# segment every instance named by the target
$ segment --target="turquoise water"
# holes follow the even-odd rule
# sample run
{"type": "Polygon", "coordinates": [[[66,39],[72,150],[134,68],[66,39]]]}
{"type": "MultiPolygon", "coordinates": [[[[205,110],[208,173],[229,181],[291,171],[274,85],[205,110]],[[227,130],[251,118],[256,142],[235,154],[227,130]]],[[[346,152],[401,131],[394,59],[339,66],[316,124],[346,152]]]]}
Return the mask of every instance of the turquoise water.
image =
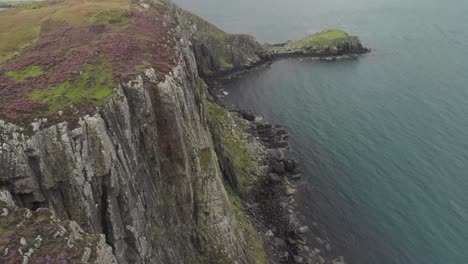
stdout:
{"type": "Polygon", "coordinates": [[[305,60],[282,60],[230,84],[226,88],[230,93],[225,99],[228,104],[257,111],[269,119],[285,125],[291,133],[294,150],[303,164],[308,185],[301,193],[302,210],[308,223],[315,221],[325,228],[335,248],[354,263],[449,264],[468,263],[468,15],[468,2],[459,0],[436,1],[432,0],[321,0],[258,1],[198,0],[179,0],[181,5],[202,15],[228,32],[248,32],[262,41],[280,42],[329,27],[338,27],[360,36],[365,45],[373,49],[374,54],[354,61],[324,62],[305,60]]]}

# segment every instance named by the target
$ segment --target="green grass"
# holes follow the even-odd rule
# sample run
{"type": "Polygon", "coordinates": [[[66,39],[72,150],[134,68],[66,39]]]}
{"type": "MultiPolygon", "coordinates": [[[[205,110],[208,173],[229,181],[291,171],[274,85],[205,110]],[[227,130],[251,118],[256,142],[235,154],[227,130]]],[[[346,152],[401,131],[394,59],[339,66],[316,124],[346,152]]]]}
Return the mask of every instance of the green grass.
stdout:
{"type": "Polygon", "coordinates": [[[212,162],[212,153],[210,148],[208,147],[206,148],[204,148],[199,151],[200,162],[201,168],[203,171],[207,171],[209,167],[209,166],[212,162]]]}
{"type": "Polygon", "coordinates": [[[45,21],[59,21],[75,27],[85,26],[93,23],[93,19],[102,23],[107,23],[112,26],[120,27],[124,27],[127,22],[127,17],[124,12],[129,12],[130,0],[68,0],[66,1],[51,1],[31,3],[33,2],[14,3],[17,8],[12,9],[0,12],[0,66],[15,56],[25,47],[31,44],[38,38],[41,31],[41,24],[45,21]],[[117,15],[111,15],[115,11],[117,15]]]}
{"type": "Polygon", "coordinates": [[[91,104],[95,106],[103,106],[107,98],[113,95],[114,90],[113,89],[114,86],[112,73],[109,67],[106,63],[101,63],[99,64],[86,64],[80,77],[75,82],[66,81],[58,85],[41,90],[35,90],[29,94],[29,98],[33,100],[37,100],[42,102],[48,104],[48,109],[44,112],[38,113],[41,115],[48,115],[53,114],[60,110],[77,103],[91,104]]]}
{"type": "Polygon", "coordinates": [[[10,71],[6,72],[6,75],[16,80],[17,81],[21,81],[27,78],[34,77],[44,74],[44,71],[42,67],[41,66],[37,66],[33,65],[23,69],[15,71],[10,71]]]}
{"type": "Polygon", "coordinates": [[[267,264],[267,256],[260,236],[250,222],[244,212],[245,208],[244,203],[240,197],[229,185],[230,184],[224,183],[228,196],[228,198],[232,206],[237,222],[239,226],[244,232],[247,236],[247,240],[252,248],[253,254],[255,258],[255,264],[267,264]]]}
{"type": "Polygon", "coordinates": [[[330,46],[335,44],[341,41],[346,40],[351,37],[345,32],[341,30],[335,29],[329,29],[331,30],[326,30],[315,34],[309,35],[301,39],[288,42],[285,47],[287,49],[299,49],[311,47],[317,47],[330,46]]]}
{"type": "Polygon", "coordinates": [[[220,106],[214,103],[208,102],[207,105],[209,122],[213,129],[212,133],[217,133],[217,138],[222,142],[218,142],[223,145],[230,154],[236,175],[242,192],[248,192],[256,181],[260,171],[259,166],[256,160],[252,158],[259,154],[255,152],[247,146],[247,142],[243,141],[243,135],[246,128],[237,116],[228,114],[230,113],[220,106]]]}
{"type": "Polygon", "coordinates": [[[124,29],[130,24],[131,20],[131,16],[129,11],[124,9],[117,9],[113,10],[102,10],[92,14],[89,17],[90,22],[93,23],[100,24],[104,24],[112,27],[118,29],[124,29]]]}
{"type": "Polygon", "coordinates": [[[198,264],[233,264],[235,263],[233,259],[228,255],[224,246],[217,246],[219,247],[209,249],[205,254],[197,257],[195,263],[198,264]]]}
{"type": "Polygon", "coordinates": [[[321,48],[334,46],[342,42],[346,41],[350,42],[354,41],[358,41],[357,37],[352,36],[348,35],[345,31],[337,29],[329,29],[315,34],[309,35],[301,39],[293,40],[289,42],[282,46],[269,46],[268,48],[275,53],[279,53],[299,51],[306,49],[315,48],[321,48]]]}

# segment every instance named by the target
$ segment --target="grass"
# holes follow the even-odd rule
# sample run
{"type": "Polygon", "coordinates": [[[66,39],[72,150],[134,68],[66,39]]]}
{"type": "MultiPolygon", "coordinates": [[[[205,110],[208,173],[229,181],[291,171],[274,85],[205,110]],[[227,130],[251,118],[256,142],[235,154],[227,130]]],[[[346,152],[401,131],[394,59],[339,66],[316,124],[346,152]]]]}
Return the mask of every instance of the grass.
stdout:
{"type": "Polygon", "coordinates": [[[106,63],[101,63],[97,64],[87,64],[83,67],[83,71],[80,77],[75,82],[66,81],[60,84],[45,89],[32,91],[29,95],[29,99],[36,100],[47,104],[49,108],[38,114],[41,115],[48,115],[53,114],[74,104],[91,104],[95,106],[103,106],[107,98],[113,95],[114,82],[113,81],[112,72],[106,63]]]}
{"type": "Polygon", "coordinates": [[[114,20],[114,16],[101,12],[106,9],[108,12],[117,11],[118,16],[129,11],[130,0],[96,0],[92,1],[80,0],[68,0],[66,1],[55,1],[35,2],[16,4],[17,8],[0,12],[0,65],[15,56],[22,49],[35,41],[39,37],[42,22],[49,20],[62,22],[74,26],[82,26],[94,23],[93,17],[98,21],[107,21],[107,23],[121,25],[126,23],[125,16],[121,16],[120,19],[114,20]]]}
{"type": "Polygon", "coordinates": [[[210,148],[208,147],[204,148],[199,151],[200,162],[201,168],[203,171],[207,171],[210,164],[211,164],[212,160],[212,155],[213,155],[210,148]]]}
{"type": "Polygon", "coordinates": [[[346,40],[351,37],[345,32],[341,30],[335,29],[329,29],[331,30],[326,30],[315,34],[309,35],[301,39],[288,42],[285,47],[287,49],[299,49],[311,47],[319,47],[330,46],[335,44],[341,41],[346,40]]]}
{"type": "Polygon", "coordinates": [[[226,249],[224,246],[217,246],[219,247],[209,249],[205,254],[197,257],[195,263],[198,264],[232,264],[237,263],[227,254],[226,249]]]}
{"type": "Polygon", "coordinates": [[[341,42],[346,41],[354,41],[358,39],[353,36],[349,36],[345,31],[337,29],[329,29],[321,32],[309,35],[301,39],[293,40],[289,42],[282,46],[269,46],[269,49],[275,53],[281,53],[295,51],[299,51],[305,49],[316,48],[320,48],[333,46],[341,42]]]}
{"type": "Polygon", "coordinates": [[[112,27],[115,29],[124,29],[129,25],[131,21],[131,17],[129,11],[124,9],[117,9],[113,10],[102,10],[92,14],[88,17],[92,24],[93,23],[100,24],[104,24],[112,27]]]}
{"type": "Polygon", "coordinates": [[[247,240],[252,248],[253,254],[255,257],[255,264],[267,264],[267,256],[260,236],[252,225],[247,217],[244,212],[245,208],[244,203],[240,197],[229,185],[230,184],[224,183],[228,196],[228,198],[232,206],[237,222],[239,226],[244,232],[247,236],[247,240]]]}
{"type": "Polygon", "coordinates": [[[6,75],[16,80],[17,81],[21,81],[27,78],[34,77],[36,77],[43,74],[44,72],[43,68],[41,66],[37,66],[33,65],[23,69],[15,71],[10,71],[6,72],[6,75]]]}
{"type": "Polygon", "coordinates": [[[208,102],[207,104],[209,121],[211,126],[214,128],[212,133],[217,133],[216,137],[222,142],[218,142],[225,147],[231,157],[235,172],[239,183],[241,192],[248,192],[257,179],[257,175],[259,175],[259,166],[257,162],[254,158],[257,154],[247,146],[247,142],[243,141],[243,136],[245,128],[237,116],[232,115],[226,110],[220,106],[214,103],[208,102]]]}

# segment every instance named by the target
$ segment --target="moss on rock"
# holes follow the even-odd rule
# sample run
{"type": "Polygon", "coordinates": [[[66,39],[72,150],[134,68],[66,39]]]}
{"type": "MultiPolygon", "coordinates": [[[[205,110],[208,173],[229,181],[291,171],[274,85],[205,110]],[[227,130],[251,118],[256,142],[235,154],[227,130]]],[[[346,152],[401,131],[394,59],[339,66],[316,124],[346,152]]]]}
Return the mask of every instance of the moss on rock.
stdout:
{"type": "Polygon", "coordinates": [[[235,177],[235,179],[228,179],[236,190],[244,194],[248,193],[257,180],[261,172],[259,162],[261,153],[258,153],[256,149],[250,147],[247,139],[246,126],[239,117],[231,113],[222,107],[214,103],[208,102],[207,104],[209,124],[215,141],[215,145],[223,149],[224,156],[228,159],[230,164],[220,164],[225,173],[231,173],[236,175],[228,175],[228,177],[235,177]],[[226,172],[231,169],[225,167],[232,166],[233,172],[226,172]]]}

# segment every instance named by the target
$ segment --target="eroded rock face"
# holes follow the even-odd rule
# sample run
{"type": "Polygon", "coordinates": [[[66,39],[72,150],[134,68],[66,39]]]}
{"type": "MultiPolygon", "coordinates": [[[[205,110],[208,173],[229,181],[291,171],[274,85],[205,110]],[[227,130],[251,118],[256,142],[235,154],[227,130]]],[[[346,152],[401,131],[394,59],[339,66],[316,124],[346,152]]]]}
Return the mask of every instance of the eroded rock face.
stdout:
{"type": "Polygon", "coordinates": [[[34,211],[24,208],[16,208],[9,192],[5,190],[0,190],[0,262],[8,264],[21,263],[96,263],[117,264],[117,260],[112,252],[112,248],[106,244],[104,235],[86,233],[76,222],[68,220],[62,221],[56,217],[52,210],[44,208],[40,208],[34,211]]]}
{"type": "Polygon", "coordinates": [[[80,118],[78,126],[62,123],[46,127],[39,121],[33,125],[35,131],[31,133],[23,128],[0,120],[0,185],[9,190],[16,205],[27,208],[49,207],[56,212],[58,218],[73,220],[87,232],[95,234],[105,234],[105,240],[112,248],[118,263],[190,263],[201,253],[208,251],[210,247],[223,246],[232,258],[240,263],[252,263],[252,257],[245,252],[247,244],[235,220],[222,183],[222,178],[205,118],[205,86],[198,76],[195,60],[188,40],[182,37],[178,45],[179,63],[175,70],[160,83],[154,69],[147,69],[145,74],[128,83],[119,85],[115,96],[98,113],[80,118]]]}

